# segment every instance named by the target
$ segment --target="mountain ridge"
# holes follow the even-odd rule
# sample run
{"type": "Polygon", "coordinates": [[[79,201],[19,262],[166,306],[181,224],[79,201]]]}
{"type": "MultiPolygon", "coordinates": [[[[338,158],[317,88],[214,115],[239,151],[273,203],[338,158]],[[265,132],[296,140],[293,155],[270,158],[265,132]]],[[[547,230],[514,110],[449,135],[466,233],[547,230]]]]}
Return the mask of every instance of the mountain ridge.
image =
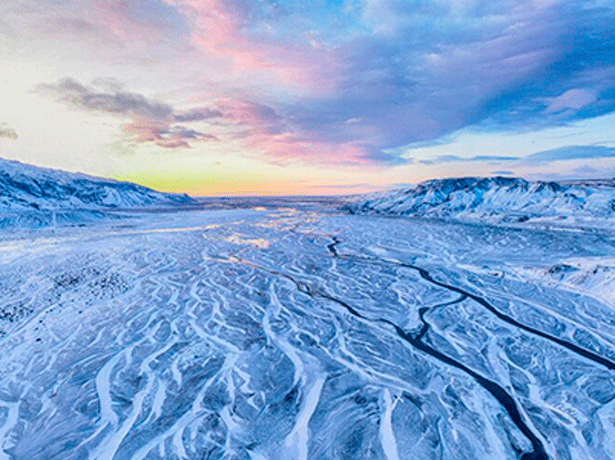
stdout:
{"type": "Polygon", "coordinates": [[[75,173],[40,167],[12,160],[0,158],[0,211],[77,209],[90,210],[131,209],[146,207],[174,205],[191,203],[193,199],[185,194],[176,194],[161,192],[133,183],[91,176],[81,173],[75,173]]]}
{"type": "Polygon", "coordinates": [[[491,176],[493,177],[467,177],[429,180],[401,190],[373,193],[366,196],[353,197],[341,208],[347,212],[355,214],[378,214],[382,215],[445,218],[473,221],[479,220],[491,223],[510,223],[537,222],[570,225],[580,224],[584,225],[603,226],[601,220],[608,221],[615,220],[615,179],[552,181],[530,181],[516,177],[491,176]]]}

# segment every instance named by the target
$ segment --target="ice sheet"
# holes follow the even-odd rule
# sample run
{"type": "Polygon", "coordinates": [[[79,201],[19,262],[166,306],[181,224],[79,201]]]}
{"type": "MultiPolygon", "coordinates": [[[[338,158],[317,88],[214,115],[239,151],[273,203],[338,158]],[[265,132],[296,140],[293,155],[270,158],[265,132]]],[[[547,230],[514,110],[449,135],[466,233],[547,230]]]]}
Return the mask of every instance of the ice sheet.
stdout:
{"type": "Polygon", "coordinates": [[[495,458],[607,459],[615,457],[615,373],[615,312],[611,297],[594,293],[606,274],[587,267],[611,266],[615,253],[615,239],[609,232],[549,232],[447,222],[350,215],[289,203],[276,207],[158,212],[78,228],[42,229],[0,242],[0,459],[135,459],[462,459],[495,458]],[[577,273],[553,267],[578,267],[586,276],[581,283],[577,273]]]}

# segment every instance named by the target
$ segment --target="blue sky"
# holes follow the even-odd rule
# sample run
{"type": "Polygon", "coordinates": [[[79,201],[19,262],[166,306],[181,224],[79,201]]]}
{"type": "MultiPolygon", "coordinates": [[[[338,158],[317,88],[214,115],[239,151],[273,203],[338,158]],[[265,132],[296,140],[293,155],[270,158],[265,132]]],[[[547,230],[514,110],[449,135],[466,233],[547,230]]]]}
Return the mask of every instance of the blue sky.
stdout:
{"type": "Polygon", "coordinates": [[[613,1],[474,1],[452,0],[420,1],[362,0],[301,2],[232,0],[11,0],[0,4],[0,53],[4,62],[0,82],[4,96],[0,102],[0,156],[37,164],[133,180],[158,188],[203,194],[336,193],[377,189],[437,177],[506,173],[532,178],[600,177],[615,175],[615,12],[613,1]]]}

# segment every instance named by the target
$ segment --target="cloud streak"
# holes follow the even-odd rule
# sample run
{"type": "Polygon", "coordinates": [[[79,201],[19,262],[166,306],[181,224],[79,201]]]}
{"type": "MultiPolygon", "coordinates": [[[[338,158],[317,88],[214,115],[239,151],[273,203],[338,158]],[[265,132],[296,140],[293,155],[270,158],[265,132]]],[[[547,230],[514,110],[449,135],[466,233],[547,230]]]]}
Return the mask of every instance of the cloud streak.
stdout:
{"type": "Polygon", "coordinates": [[[600,146],[568,146],[565,147],[538,152],[525,157],[523,161],[529,163],[545,163],[557,161],[564,161],[584,159],[594,159],[615,157],[615,148],[600,146]]]}
{"type": "Polygon", "coordinates": [[[117,91],[112,93],[101,92],[84,86],[71,78],[65,78],[54,84],[40,84],[37,91],[54,93],[58,95],[62,101],[83,109],[124,115],[134,117],[141,117],[161,120],[170,117],[173,111],[169,105],[149,100],[142,95],[135,93],[117,91]]]}
{"type": "Polygon", "coordinates": [[[173,149],[182,148],[189,148],[191,142],[200,141],[214,141],[219,140],[215,135],[202,133],[196,130],[173,124],[175,122],[184,122],[199,121],[221,115],[220,112],[206,108],[197,108],[189,111],[175,113],[173,108],[167,104],[149,99],[141,94],[121,91],[122,86],[119,82],[106,80],[94,82],[115,91],[111,92],[98,91],[93,88],[85,86],[75,80],[69,78],[65,78],[54,84],[41,84],[36,88],[37,92],[54,96],[60,101],[77,108],[93,112],[101,112],[130,118],[134,121],[123,126],[124,131],[134,135],[138,143],[154,143],[160,147],[173,149]]]}
{"type": "Polygon", "coordinates": [[[427,165],[432,165],[459,162],[471,162],[498,163],[515,161],[520,160],[520,157],[514,156],[479,155],[471,157],[462,157],[455,155],[442,155],[435,158],[418,160],[419,163],[427,165]]]}
{"type": "Polygon", "coordinates": [[[5,124],[0,124],[0,138],[10,139],[11,140],[15,140],[19,138],[18,134],[17,133],[14,129],[9,126],[5,124]]]}
{"type": "MultiPolygon", "coordinates": [[[[291,33],[281,34],[279,28],[283,29],[288,26],[284,21],[291,21],[293,5],[283,8],[278,3],[268,1],[222,0],[164,0],[167,4],[176,8],[186,19],[190,25],[190,39],[192,44],[202,51],[205,55],[230,62],[230,74],[246,73],[263,78],[267,81],[322,91],[322,84],[315,84],[318,80],[320,64],[327,58],[328,50],[317,46],[306,36],[301,36],[296,29],[291,33]]],[[[308,8],[298,8],[305,12],[308,8]]]]}

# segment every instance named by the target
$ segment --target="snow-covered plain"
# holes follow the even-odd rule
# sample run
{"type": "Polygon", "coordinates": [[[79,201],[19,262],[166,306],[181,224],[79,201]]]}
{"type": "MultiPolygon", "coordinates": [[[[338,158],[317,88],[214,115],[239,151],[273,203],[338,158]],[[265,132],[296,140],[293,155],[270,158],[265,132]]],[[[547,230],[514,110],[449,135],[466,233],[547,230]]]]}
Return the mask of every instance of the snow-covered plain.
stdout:
{"type": "Polygon", "coordinates": [[[615,459],[615,308],[612,297],[596,288],[614,262],[615,234],[609,230],[549,231],[426,219],[352,215],[339,211],[336,201],[279,199],[264,200],[208,200],[199,208],[121,213],[120,218],[95,220],[84,225],[58,225],[0,234],[0,460],[283,459],[615,459]],[[585,271],[587,279],[581,282],[570,267],[585,271]],[[594,274],[590,267],[604,267],[594,274]]]}

